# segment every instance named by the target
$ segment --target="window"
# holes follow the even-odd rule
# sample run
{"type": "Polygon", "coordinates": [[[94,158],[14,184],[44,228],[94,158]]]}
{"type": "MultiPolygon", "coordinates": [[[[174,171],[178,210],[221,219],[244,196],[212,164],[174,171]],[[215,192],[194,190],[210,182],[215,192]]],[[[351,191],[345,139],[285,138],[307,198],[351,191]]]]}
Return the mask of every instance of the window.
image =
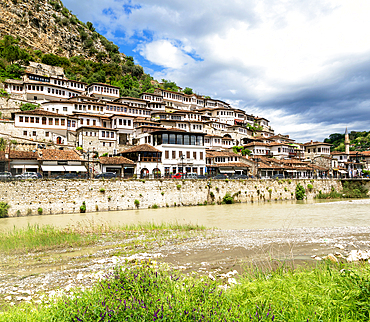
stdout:
{"type": "Polygon", "coordinates": [[[49,137],[49,132],[45,132],[45,137],[49,137]]]}
{"type": "Polygon", "coordinates": [[[190,159],[190,151],[187,151],[186,153],[187,159],[190,159]]]}
{"type": "Polygon", "coordinates": [[[59,125],[59,119],[57,117],[55,120],[55,125],[59,125]]]}
{"type": "Polygon", "coordinates": [[[193,152],[193,159],[197,160],[196,159],[196,157],[197,153],[195,152],[193,152]]]}
{"type": "Polygon", "coordinates": [[[90,125],[90,120],[88,118],[86,121],[87,126],[88,125],[90,125]]]}
{"type": "Polygon", "coordinates": [[[105,131],[102,131],[102,137],[105,137],[105,131]]]}
{"type": "MultiPolygon", "coordinates": [[[[203,160],[203,152],[200,152],[199,159],[202,160],[203,160]]],[[[201,167],[201,169],[202,169],[202,168],[201,167]]]]}
{"type": "Polygon", "coordinates": [[[111,138],[114,138],[114,132],[111,132],[111,138]]]}
{"type": "Polygon", "coordinates": [[[93,120],[93,126],[96,126],[96,120],[93,120]]]}
{"type": "Polygon", "coordinates": [[[67,112],[66,111],[69,109],[67,107],[63,107],[63,111],[67,112]]]}
{"type": "Polygon", "coordinates": [[[36,131],[33,131],[32,134],[34,136],[36,136],[36,131]]]}
{"type": "Polygon", "coordinates": [[[65,119],[61,119],[61,126],[65,126],[65,119]]]}
{"type": "Polygon", "coordinates": [[[23,116],[20,116],[19,118],[19,122],[23,122],[23,116]]]}
{"type": "Polygon", "coordinates": [[[169,151],[167,150],[165,150],[165,159],[169,159],[169,151]]]}
{"type": "Polygon", "coordinates": [[[36,117],[35,119],[35,123],[39,123],[39,117],[36,117]]]}
{"type": "Polygon", "coordinates": [[[23,131],[23,135],[26,136],[27,136],[27,131],[23,131]]]}
{"type": "Polygon", "coordinates": [[[172,159],[176,159],[176,151],[172,151],[172,159]]]}
{"type": "Polygon", "coordinates": [[[29,123],[27,122],[29,122],[29,117],[25,117],[25,122],[29,123]]]}

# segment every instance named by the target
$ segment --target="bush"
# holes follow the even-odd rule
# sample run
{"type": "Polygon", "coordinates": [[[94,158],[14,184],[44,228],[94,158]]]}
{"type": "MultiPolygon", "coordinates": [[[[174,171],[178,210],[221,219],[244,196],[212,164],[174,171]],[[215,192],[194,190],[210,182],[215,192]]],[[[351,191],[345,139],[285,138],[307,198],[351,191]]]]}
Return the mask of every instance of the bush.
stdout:
{"type": "Polygon", "coordinates": [[[177,187],[178,190],[182,189],[181,188],[181,184],[178,184],[177,187]]]}
{"type": "Polygon", "coordinates": [[[34,110],[38,108],[40,106],[31,103],[27,103],[23,104],[23,102],[20,107],[21,112],[22,111],[25,111],[34,110]]]}
{"type": "Polygon", "coordinates": [[[313,188],[313,185],[312,184],[308,184],[307,187],[307,189],[311,192],[313,188]]]}
{"type": "Polygon", "coordinates": [[[82,204],[80,207],[80,213],[86,213],[86,204],[84,200],[82,204]]]}
{"type": "Polygon", "coordinates": [[[234,198],[229,194],[231,193],[226,193],[224,197],[223,198],[223,199],[222,203],[227,204],[233,204],[234,202],[234,198]]]}
{"type": "Polygon", "coordinates": [[[38,215],[42,215],[43,214],[43,210],[40,206],[37,211],[38,213],[38,215]]]}
{"type": "Polygon", "coordinates": [[[303,200],[305,196],[305,190],[303,186],[299,183],[298,183],[296,187],[296,192],[295,190],[296,195],[296,199],[299,200],[303,200]]]}
{"type": "Polygon", "coordinates": [[[102,193],[106,192],[105,191],[105,189],[104,188],[100,188],[99,192],[100,191],[102,193]]]}
{"type": "Polygon", "coordinates": [[[139,200],[135,199],[134,202],[134,206],[135,204],[136,208],[139,208],[140,202],[139,200]]]}
{"type": "Polygon", "coordinates": [[[10,205],[8,203],[4,202],[0,202],[0,218],[3,218],[8,217],[8,210],[10,207],[10,205]]]}
{"type": "Polygon", "coordinates": [[[76,147],[76,150],[79,151],[83,151],[83,148],[81,147],[76,147]]]}
{"type": "Polygon", "coordinates": [[[153,206],[152,204],[152,209],[157,209],[158,207],[157,203],[156,205],[155,203],[153,206]]]}

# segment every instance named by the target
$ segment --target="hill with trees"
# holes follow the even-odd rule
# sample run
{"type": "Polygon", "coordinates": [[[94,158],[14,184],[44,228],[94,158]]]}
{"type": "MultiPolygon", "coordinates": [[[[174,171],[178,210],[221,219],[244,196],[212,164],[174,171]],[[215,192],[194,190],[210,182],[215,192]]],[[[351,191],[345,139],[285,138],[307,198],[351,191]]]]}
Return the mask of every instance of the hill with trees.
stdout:
{"type": "MultiPolygon", "coordinates": [[[[370,131],[352,131],[349,133],[350,145],[350,151],[364,151],[370,149],[370,131]]],[[[324,139],[324,143],[329,143],[334,146],[330,149],[333,151],[337,151],[344,152],[345,150],[344,139],[345,141],[345,134],[335,133],[330,134],[329,138],[324,139]]]]}

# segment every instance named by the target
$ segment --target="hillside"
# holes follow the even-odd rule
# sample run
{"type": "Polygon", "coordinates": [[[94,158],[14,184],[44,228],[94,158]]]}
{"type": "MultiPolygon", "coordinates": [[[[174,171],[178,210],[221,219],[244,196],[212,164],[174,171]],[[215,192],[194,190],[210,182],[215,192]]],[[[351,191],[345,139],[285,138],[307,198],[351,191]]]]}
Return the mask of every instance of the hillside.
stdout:
{"type": "Polygon", "coordinates": [[[43,53],[52,53],[69,58],[79,55],[98,62],[98,55],[103,56],[103,60],[107,62],[113,61],[116,55],[125,56],[119,53],[118,47],[96,32],[92,24],[88,22],[85,24],[77,19],[68,9],[64,7],[61,1],[57,0],[2,0],[0,3],[0,36],[9,35],[19,39],[21,47],[30,48],[34,50],[39,50],[43,53]]]}
{"type": "MultiPolygon", "coordinates": [[[[370,131],[352,131],[349,133],[350,145],[350,151],[364,151],[370,149],[370,131]]],[[[346,135],[338,133],[334,133],[324,140],[325,143],[333,144],[332,151],[339,151],[344,152],[345,150],[344,140],[346,135]]]]}

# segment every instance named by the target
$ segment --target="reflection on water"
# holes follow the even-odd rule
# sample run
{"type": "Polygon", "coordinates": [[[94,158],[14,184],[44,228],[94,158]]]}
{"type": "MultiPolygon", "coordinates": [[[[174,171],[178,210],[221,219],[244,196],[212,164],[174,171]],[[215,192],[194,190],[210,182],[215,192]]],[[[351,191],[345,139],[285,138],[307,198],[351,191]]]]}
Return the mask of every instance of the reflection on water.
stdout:
{"type": "Polygon", "coordinates": [[[290,201],[265,203],[188,207],[166,208],[103,212],[98,213],[76,214],[50,215],[0,219],[0,230],[8,230],[14,227],[25,227],[29,224],[52,225],[60,227],[65,227],[69,225],[75,225],[81,222],[107,222],[111,224],[133,224],[143,222],[152,222],[156,223],[169,222],[190,223],[225,229],[282,229],[302,227],[332,227],[355,226],[370,226],[370,199],[361,200],[326,202],[309,202],[309,203],[290,201]]]}

